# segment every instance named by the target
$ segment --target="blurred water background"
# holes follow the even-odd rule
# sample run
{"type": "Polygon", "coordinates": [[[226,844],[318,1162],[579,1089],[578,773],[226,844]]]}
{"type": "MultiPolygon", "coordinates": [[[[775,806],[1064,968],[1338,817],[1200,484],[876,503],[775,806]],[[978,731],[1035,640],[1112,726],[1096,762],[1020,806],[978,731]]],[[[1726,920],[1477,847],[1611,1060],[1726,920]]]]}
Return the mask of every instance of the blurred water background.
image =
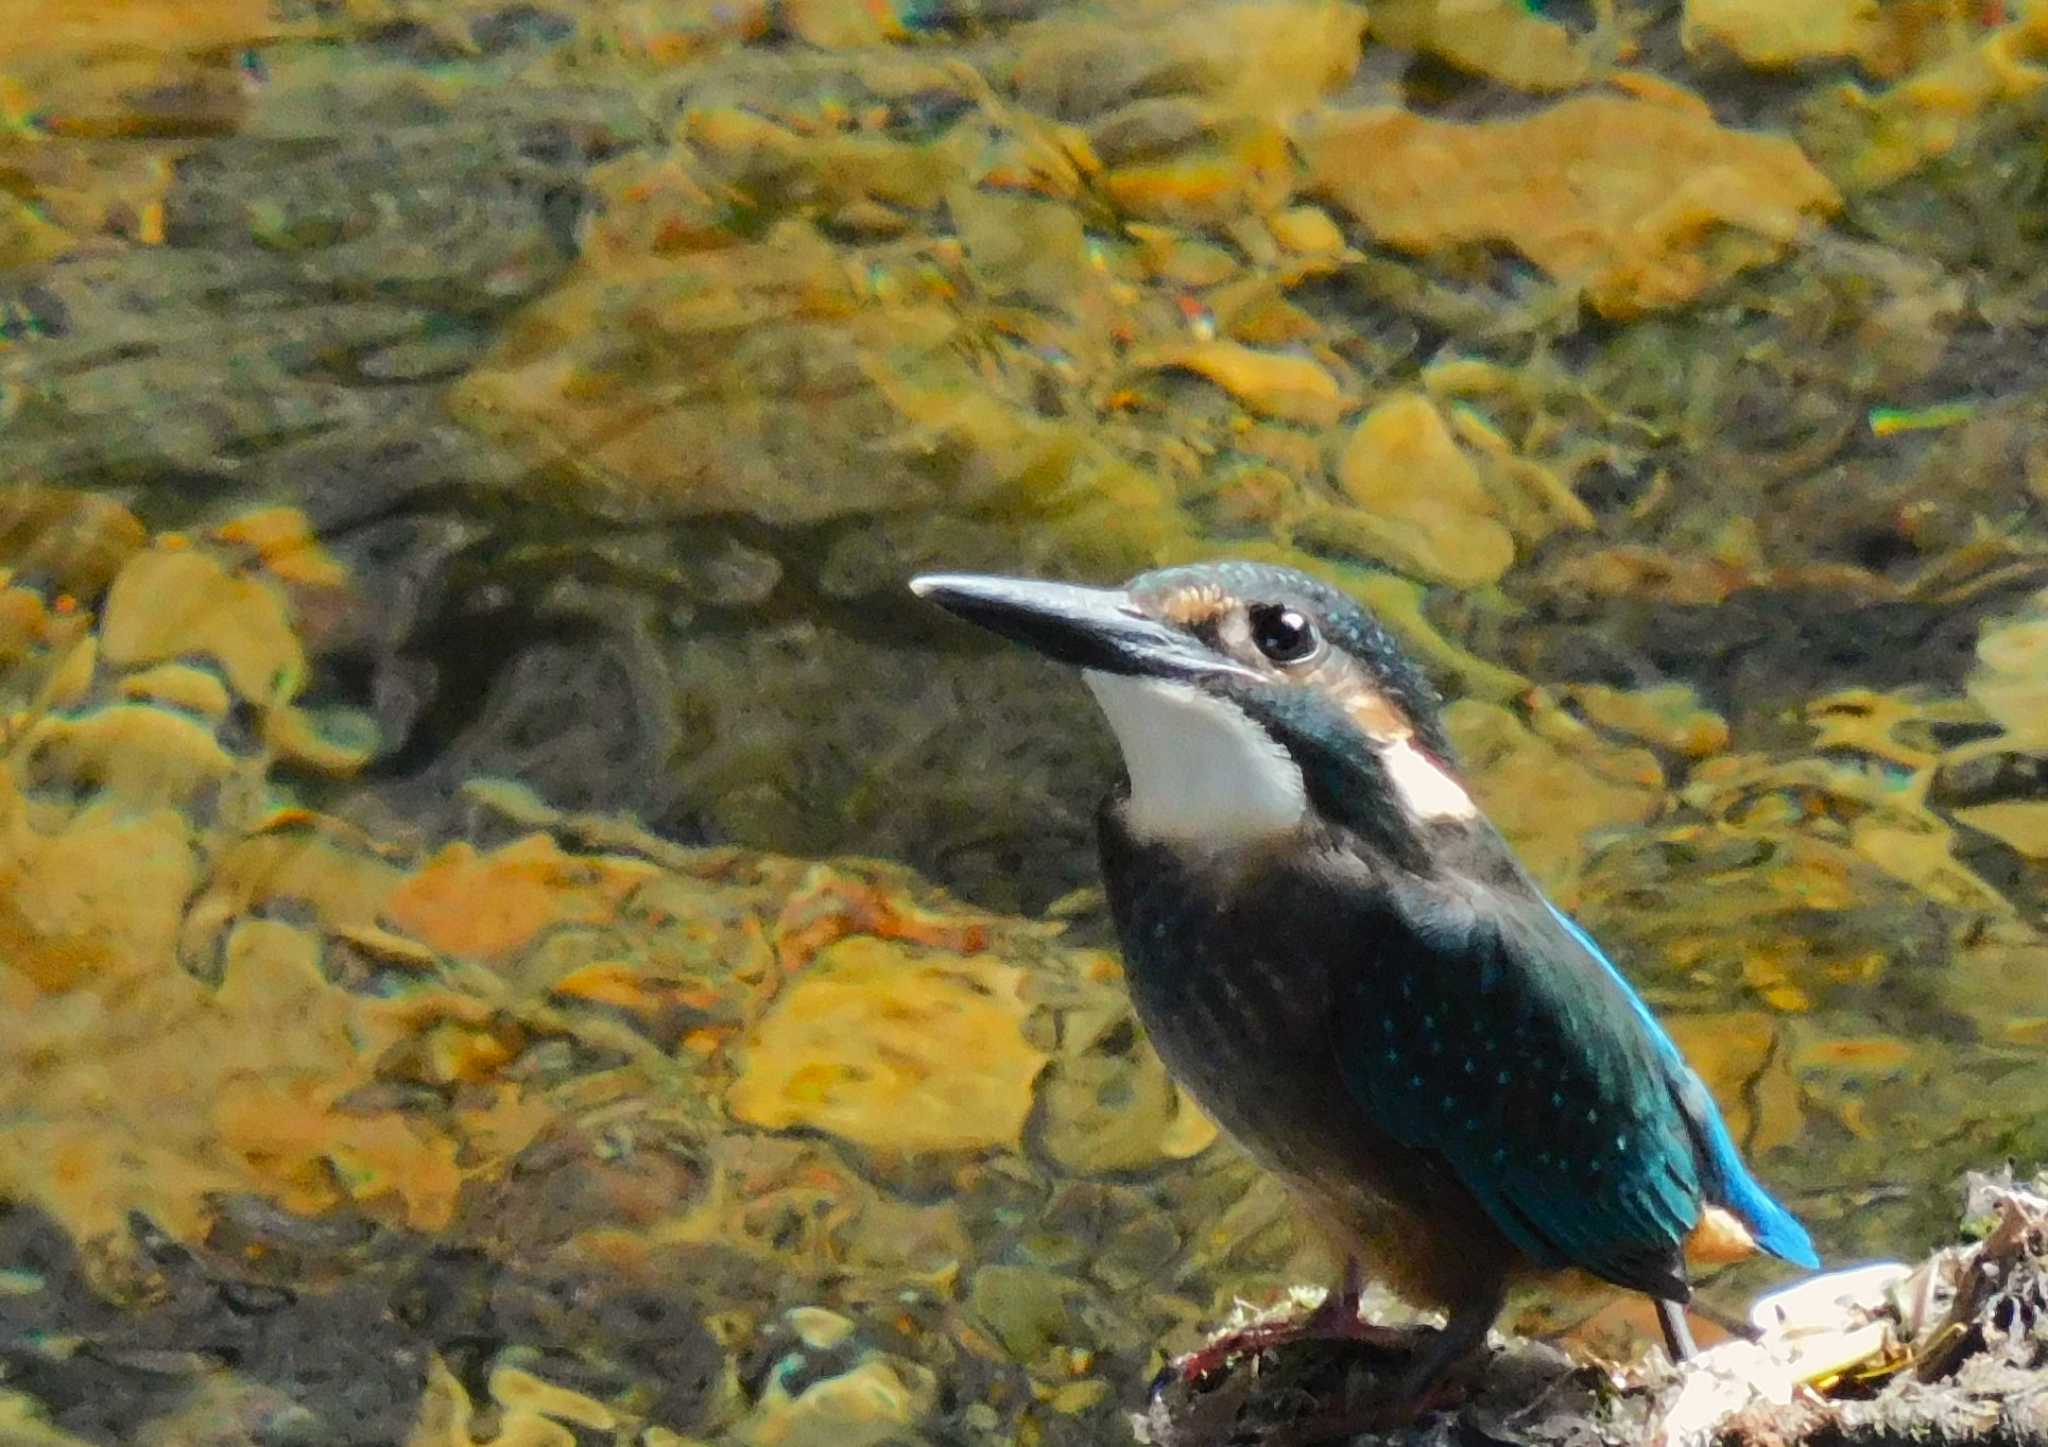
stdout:
{"type": "MultiPolygon", "coordinates": [[[[1608,941],[1714,1087],[1746,1151],[1839,1262],[1920,1251],[1947,1229],[1962,1168],[2048,1154],[2048,4],[1917,0],[0,0],[0,1432],[8,1443],[1111,1443],[1152,1372],[1231,1310],[1329,1270],[1279,1198],[1178,1094],[1134,1027],[1093,883],[1092,811],[1117,762],[1076,684],[921,611],[901,580],[934,565],[1111,580],[1162,561],[1235,554],[1295,563],[1365,598],[1430,665],[1479,796],[1555,894],[1608,941]]],[[[1621,1352],[1648,1318],[1610,1300],[1528,1303],[1521,1320],[1621,1352]]],[[[1708,1289],[1732,1307],[1770,1276],[1738,1271],[1708,1289]]]]}

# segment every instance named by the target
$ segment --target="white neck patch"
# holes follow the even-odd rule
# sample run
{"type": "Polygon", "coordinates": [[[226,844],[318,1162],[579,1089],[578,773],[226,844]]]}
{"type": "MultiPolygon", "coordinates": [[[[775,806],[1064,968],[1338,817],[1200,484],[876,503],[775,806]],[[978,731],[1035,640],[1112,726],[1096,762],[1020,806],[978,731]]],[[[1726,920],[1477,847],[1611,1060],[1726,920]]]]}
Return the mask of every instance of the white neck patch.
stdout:
{"type": "Polygon", "coordinates": [[[1233,705],[1190,686],[1090,670],[1083,675],[1118,738],[1132,786],[1124,818],[1134,834],[1142,838],[1213,844],[1245,843],[1290,831],[1299,826],[1307,810],[1306,788],[1300,769],[1264,729],[1233,705]]]}
{"type": "Polygon", "coordinates": [[[1379,758],[1396,793],[1411,815],[1421,821],[1468,820],[1477,816],[1477,808],[1467,791],[1441,767],[1416,747],[1410,738],[1402,737],[1377,745],[1379,758]]]}

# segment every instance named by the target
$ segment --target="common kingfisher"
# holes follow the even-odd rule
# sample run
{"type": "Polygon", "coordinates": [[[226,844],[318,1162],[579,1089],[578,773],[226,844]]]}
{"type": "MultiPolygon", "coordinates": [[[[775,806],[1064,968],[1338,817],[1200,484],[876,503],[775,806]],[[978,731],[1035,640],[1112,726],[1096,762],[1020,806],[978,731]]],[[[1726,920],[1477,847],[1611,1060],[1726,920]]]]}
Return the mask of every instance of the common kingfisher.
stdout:
{"type": "Polygon", "coordinates": [[[970,574],[920,576],[911,589],[951,613],[1080,670],[1121,746],[1126,775],[1099,810],[1100,863],[1138,1017],[1170,1072],[1257,1162],[1280,1178],[1350,1262],[1346,1284],[1317,1315],[1330,1334],[1371,1336],[1357,1321],[1357,1262],[1365,1262],[1402,1298],[1446,1313],[1446,1326],[1414,1354],[1402,1388],[1416,1398],[1481,1346],[1512,1285],[1573,1270],[1652,1297],[1673,1358],[1689,1355],[1687,1242],[1709,1236],[1726,1255],[1763,1251],[1806,1268],[1819,1265],[1806,1230],[1749,1172],[1707,1088],[1593,937],[1546,898],[1457,775],[1437,693],[1381,623],[1342,592],[1285,567],[1226,562],[1149,571],[1116,590],[970,574]]]}

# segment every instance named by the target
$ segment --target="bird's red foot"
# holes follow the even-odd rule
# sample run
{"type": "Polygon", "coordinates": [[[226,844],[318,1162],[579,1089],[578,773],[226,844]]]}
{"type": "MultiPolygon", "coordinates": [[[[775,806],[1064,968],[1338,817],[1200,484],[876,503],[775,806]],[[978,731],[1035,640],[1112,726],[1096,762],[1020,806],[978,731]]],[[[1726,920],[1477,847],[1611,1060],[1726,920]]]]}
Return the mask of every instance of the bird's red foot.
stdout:
{"type": "Polygon", "coordinates": [[[1167,1380],[1197,1381],[1239,1359],[1299,1342],[1318,1341],[1349,1341],[1394,1354],[1411,1355],[1435,1330],[1425,1327],[1389,1327],[1367,1321],[1359,1315],[1359,1298],[1355,1290],[1333,1290],[1316,1308],[1303,1317],[1258,1322],[1220,1337],[1170,1362],[1155,1390],[1167,1380]]]}
{"type": "Polygon", "coordinates": [[[1463,1406],[1471,1392],[1472,1382],[1455,1374],[1440,1377],[1423,1388],[1387,1405],[1382,1412],[1381,1429],[1409,1425],[1431,1414],[1452,1410],[1463,1406]]]}

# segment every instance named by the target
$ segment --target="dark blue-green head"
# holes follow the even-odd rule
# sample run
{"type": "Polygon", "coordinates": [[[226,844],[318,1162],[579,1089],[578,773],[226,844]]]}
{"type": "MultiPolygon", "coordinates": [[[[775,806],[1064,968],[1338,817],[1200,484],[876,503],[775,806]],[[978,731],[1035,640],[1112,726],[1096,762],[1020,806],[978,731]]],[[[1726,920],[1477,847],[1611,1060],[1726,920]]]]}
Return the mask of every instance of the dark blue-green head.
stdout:
{"type": "Polygon", "coordinates": [[[1128,825],[1142,837],[1211,845],[1284,832],[1315,820],[1352,829],[1398,855],[1413,850],[1431,824],[1475,818],[1472,801],[1453,775],[1437,694],[1381,624],[1344,593],[1295,570],[1241,561],[1157,569],[1112,590],[980,575],[927,575],[911,583],[916,593],[969,621],[1082,670],[1119,739],[1130,778],[1128,825]]]}

